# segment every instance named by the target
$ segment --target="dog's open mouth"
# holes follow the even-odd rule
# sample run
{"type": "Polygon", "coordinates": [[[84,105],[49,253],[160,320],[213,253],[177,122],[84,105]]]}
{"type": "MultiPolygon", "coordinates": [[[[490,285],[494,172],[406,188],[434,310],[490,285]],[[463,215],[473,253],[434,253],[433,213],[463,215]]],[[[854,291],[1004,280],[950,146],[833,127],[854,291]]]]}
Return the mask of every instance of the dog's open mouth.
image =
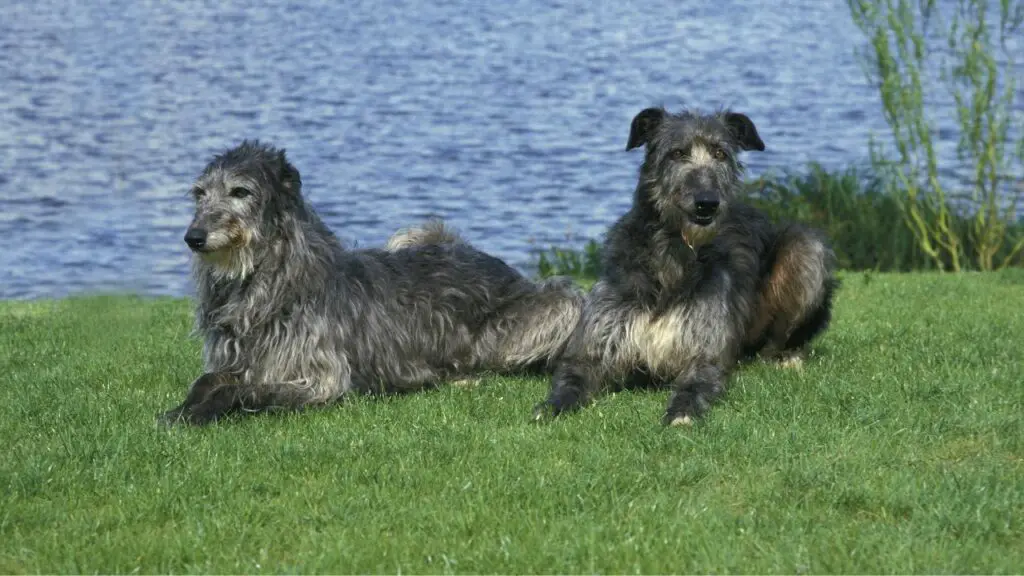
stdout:
{"type": "Polygon", "coordinates": [[[696,224],[700,226],[708,226],[712,224],[714,220],[714,214],[695,214],[691,216],[691,221],[696,224]]]}

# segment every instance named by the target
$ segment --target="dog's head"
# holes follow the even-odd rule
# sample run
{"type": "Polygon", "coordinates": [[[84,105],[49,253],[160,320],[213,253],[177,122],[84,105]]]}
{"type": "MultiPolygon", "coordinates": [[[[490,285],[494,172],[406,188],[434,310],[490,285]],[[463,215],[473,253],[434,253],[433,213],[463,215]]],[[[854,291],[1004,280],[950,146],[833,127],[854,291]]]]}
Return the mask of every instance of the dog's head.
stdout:
{"type": "Polygon", "coordinates": [[[677,229],[692,248],[713,238],[741,182],[743,167],[737,156],[743,150],[763,151],[765,147],[752,121],[744,114],[727,111],[704,115],[687,112],[671,114],[660,108],[647,108],[636,115],[632,121],[626,151],[645,145],[646,155],[640,174],[641,182],[650,190],[650,199],[664,225],[677,229]]]}
{"type": "Polygon", "coordinates": [[[183,239],[190,249],[204,261],[228,272],[245,275],[247,262],[251,266],[252,254],[260,243],[273,236],[281,215],[301,205],[301,178],[298,170],[287,161],[285,151],[254,141],[245,140],[239,145],[215,156],[207,165],[193,186],[190,193],[195,203],[195,213],[183,239]]]}

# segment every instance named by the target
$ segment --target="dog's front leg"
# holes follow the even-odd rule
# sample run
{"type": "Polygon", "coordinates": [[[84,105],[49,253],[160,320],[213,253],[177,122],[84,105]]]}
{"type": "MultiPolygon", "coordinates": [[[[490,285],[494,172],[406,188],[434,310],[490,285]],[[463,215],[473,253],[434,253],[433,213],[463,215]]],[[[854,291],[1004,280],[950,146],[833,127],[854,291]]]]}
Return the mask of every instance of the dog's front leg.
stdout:
{"type": "Polygon", "coordinates": [[[587,405],[595,394],[599,391],[602,378],[599,358],[588,362],[577,359],[562,359],[556,366],[552,379],[551,389],[546,400],[534,408],[534,418],[539,420],[546,416],[555,416],[569,412],[573,412],[587,405]]]}
{"type": "Polygon", "coordinates": [[[188,422],[190,414],[195,407],[201,405],[213,390],[234,384],[238,380],[231,374],[220,372],[207,372],[198,377],[191,385],[184,401],[176,407],[158,415],[158,421],[163,424],[168,425],[188,422]]]}
{"type": "Polygon", "coordinates": [[[185,400],[181,405],[159,416],[160,422],[167,425],[184,424],[202,426],[215,421],[233,412],[242,411],[251,413],[264,411],[285,405],[292,405],[290,385],[277,386],[245,384],[236,375],[225,373],[205,373],[193,383],[185,400]]]}
{"type": "Polygon", "coordinates": [[[707,410],[710,406],[724,391],[727,374],[721,367],[712,362],[700,361],[693,364],[675,379],[672,383],[673,391],[663,418],[663,425],[690,425],[707,410]]]}
{"type": "Polygon", "coordinates": [[[608,350],[617,350],[623,346],[624,332],[615,329],[623,320],[617,315],[622,311],[617,301],[610,304],[594,296],[570,337],[564,352],[556,362],[547,399],[534,407],[534,416],[536,420],[578,410],[588,404],[601,390],[614,384],[621,372],[628,373],[630,366],[626,366],[613,355],[608,354],[608,350]]]}

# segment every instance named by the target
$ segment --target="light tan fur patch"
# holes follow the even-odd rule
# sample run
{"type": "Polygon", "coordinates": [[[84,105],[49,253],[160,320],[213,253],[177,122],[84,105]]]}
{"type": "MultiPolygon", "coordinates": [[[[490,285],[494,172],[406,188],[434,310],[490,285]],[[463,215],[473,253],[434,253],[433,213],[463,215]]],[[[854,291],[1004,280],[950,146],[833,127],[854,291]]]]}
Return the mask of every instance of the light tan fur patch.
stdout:
{"type": "Polygon", "coordinates": [[[637,359],[654,373],[665,378],[673,378],[677,375],[696,358],[720,359],[727,353],[730,340],[728,306],[722,297],[692,301],[683,306],[679,306],[652,320],[650,312],[638,312],[628,324],[626,338],[637,359]]]}
{"type": "Polygon", "coordinates": [[[711,150],[706,145],[699,143],[694,143],[690,149],[690,162],[693,166],[697,167],[714,165],[716,161],[711,150]]]}

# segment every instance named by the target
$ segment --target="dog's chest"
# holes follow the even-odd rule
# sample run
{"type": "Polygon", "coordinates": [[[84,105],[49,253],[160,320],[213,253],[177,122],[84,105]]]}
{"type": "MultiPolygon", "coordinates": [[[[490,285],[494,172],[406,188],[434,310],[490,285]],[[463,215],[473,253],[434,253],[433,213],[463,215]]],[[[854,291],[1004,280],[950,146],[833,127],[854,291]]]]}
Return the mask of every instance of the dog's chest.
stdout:
{"type": "MultiPolygon", "coordinates": [[[[732,331],[727,297],[728,287],[723,285],[723,289],[692,291],[673,299],[670,294],[662,308],[642,308],[635,311],[627,324],[627,338],[642,363],[655,373],[673,377],[695,358],[717,359],[727,348],[732,331]]],[[[716,284],[729,284],[728,275],[717,279],[716,284]]]]}
{"type": "Polygon", "coordinates": [[[240,372],[262,372],[264,365],[278,362],[272,352],[286,344],[286,340],[296,336],[296,329],[288,329],[291,313],[290,307],[264,307],[252,302],[239,293],[230,298],[212,300],[201,310],[199,320],[201,330],[204,334],[204,353],[208,366],[212,369],[227,369],[240,372]]]}

